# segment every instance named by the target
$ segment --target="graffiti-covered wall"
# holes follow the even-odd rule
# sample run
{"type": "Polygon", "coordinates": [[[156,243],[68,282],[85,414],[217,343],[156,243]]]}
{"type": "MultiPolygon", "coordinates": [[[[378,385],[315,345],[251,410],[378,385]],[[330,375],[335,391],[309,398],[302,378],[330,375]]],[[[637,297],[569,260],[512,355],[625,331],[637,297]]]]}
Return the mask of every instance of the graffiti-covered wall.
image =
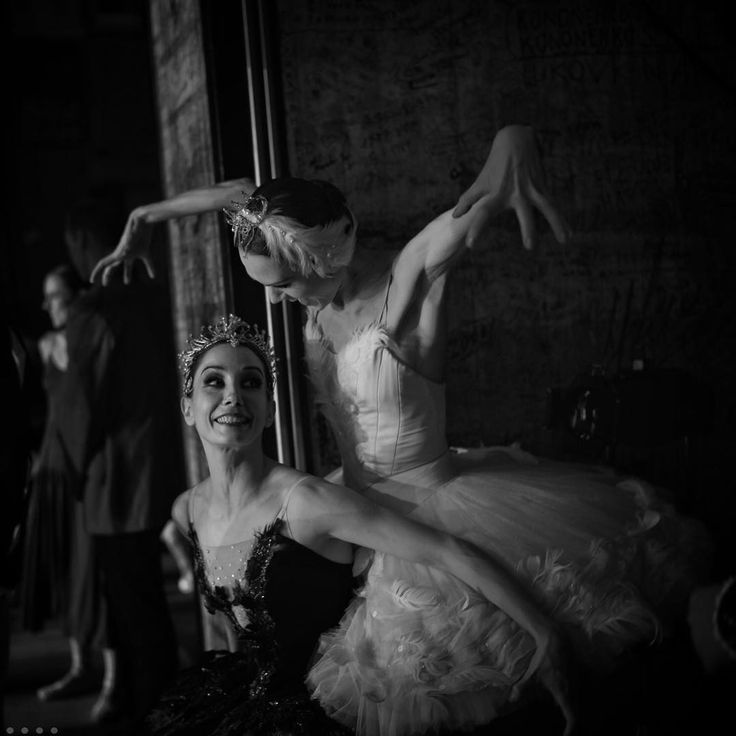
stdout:
{"type": "Polygon", "coordinates": [[[717,398],[713,443],[725,448],[734,435],[734,256],[736,73],[723,19],[696,2],[501,2],[469,0],[407,2],[344,0],[317,3],[295,0],[280,3],[280,36],[291,173],[329,179],[344,189],[359,219],[359,236],[369,247],[399,247],[435,215],[451,206],[485,160],[494,132],[509,122],[533,124],[542,148],[548,184],[576,234],[571,242],[560,246],[540,220],[543,236],[535,252],[524,252],[513,215],[500,218],[485,244],[458,265],[451,286],[447,424],[452,444],[477,445],[517,440],[544,451],[548,387],[565,385],[594,363],[613,375],[641,360],[647,370],[678,369],[706,382],[717,398]]]}

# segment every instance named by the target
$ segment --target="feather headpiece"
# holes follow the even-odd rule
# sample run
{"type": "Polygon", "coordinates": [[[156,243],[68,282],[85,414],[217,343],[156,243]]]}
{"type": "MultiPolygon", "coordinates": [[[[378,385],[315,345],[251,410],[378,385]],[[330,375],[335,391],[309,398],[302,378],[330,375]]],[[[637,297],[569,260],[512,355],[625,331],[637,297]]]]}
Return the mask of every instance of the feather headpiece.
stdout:
{"type": "Polygon", "coordinates": [[[265,197],[258,195],[251,195],[242,202],[232,202],[232,208],[223,208],[226,219],[232,230],[236,248],[247,250],[252,242],[258,227],[266,216],[268,208],[268,202],[265,197]]]}
{"type": "Polygon", "coordinates": [[[327,223],[307,226],[295,219],[280,213],[278,207],[271,208],[267,199],[261,195],[252,195],[241,201],[233,201],[231,207],[222,209],[233,233],[235,247],[245,254],[254,246],[256,235],[260,230],[267,254],[278,262],[282,262],[306,277],[313,272],[322,277],[332,276],[338,269],[348,264],[352,258],[356,241],[356,221],[352,212],[346,207],[343,216],[327,223]]]}

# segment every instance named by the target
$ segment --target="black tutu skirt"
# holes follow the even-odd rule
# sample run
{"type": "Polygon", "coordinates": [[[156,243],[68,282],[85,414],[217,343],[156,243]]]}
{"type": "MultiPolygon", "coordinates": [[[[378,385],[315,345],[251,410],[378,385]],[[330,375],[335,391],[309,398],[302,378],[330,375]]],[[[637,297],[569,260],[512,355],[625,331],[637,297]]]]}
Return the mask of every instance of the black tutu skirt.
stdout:
{"type": "Polygon", "coordinates": [[[264,677],[266,672],[253,652],[234,652],[212,651],[206,653],[201,664],[183,671],[172,688],[166,692],[159,703],[146,720],[147,734],[159,736],[348,736],[353,732],[329,718],[315,701],[310,698],[304,685],[298,678],[272,676],[264,677]]]}

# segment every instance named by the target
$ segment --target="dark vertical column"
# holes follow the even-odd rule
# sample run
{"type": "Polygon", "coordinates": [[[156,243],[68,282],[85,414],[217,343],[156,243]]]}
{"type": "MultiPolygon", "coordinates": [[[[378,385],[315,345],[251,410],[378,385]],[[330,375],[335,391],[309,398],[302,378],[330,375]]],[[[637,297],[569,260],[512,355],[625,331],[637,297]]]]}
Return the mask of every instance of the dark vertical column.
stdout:
{"type": "MultiPolygon", "coordinates": [[[[150,0],[151,33],[154,75],[159,122],[161,167],[164,194],[168,197],[189,189],[214,183],[216,174],[208,88],[199,4],[190,0],[150,0]]],[[[198,331],[200,325],[229,310],[232,300],[229,265],[226,258],[218,213],[209,213],[168,222],[170,278],[176,349],[182,349],[189,334],[198,331]]],[[[197,437],[185,430],[184,435],[188,482],[193,484],[206,475],[206,467],[197,437]]]]}
{"type": "MultiPolygon", "coordinates": [[[[242,0],[245,33],[248,92],[256,185],[266,179],[286,174],[285,140],[278,85],[279,75],[273,41],[276,19],[273,5],[259,0],[242,0]]],[[[302,404],[305,393],[303,383],[301,330],[299,314],[290,303],[270,304],[266,292],[268,325],[280,362],[280,377],[277,389],[277,423],[276,436],[279,460],[301,469],[309,469],[305,435],[307,431],[302,404]]]]}

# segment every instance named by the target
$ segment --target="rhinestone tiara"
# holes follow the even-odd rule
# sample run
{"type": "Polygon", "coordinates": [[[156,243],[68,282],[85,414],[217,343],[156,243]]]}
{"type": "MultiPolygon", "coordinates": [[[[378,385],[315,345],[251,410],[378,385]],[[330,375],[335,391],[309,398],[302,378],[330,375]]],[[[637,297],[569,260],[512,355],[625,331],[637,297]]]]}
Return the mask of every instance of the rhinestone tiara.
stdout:
{"type": "Polygon", "coordinates": [[[256,231],[266,216],[268,209],[268,201],[262,195],[252,195],[247,197],[242,201],[233,201],[230,208],[223,208],[226,219],[233,233],[236,248],[247,250],[254,238],[256,231]]]}
{"type": "Polygon", "coordinates": [[[219,316],[213,323],[204,326],[197,337],[190,335],[187,341],[187,349],[178,354],[179,366],[184,379],[184,392],[188,397],[193,391],[193,369],[200,356],[215,345],[226,342],[235,347],[242,345],[254,351],[264,364],[269,391],[273,392],[277,378],[277,359],[266,330],[260,330],[257,324],[251,325],[236,315],[219,316]]]}

